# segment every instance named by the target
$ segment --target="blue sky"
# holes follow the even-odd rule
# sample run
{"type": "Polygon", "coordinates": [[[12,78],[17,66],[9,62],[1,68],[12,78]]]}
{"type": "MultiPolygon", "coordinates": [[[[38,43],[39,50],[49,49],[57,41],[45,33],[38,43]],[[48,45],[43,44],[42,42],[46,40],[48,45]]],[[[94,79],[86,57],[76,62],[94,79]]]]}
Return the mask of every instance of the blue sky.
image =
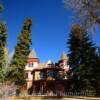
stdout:
{"type": "MultiPolygon", "coordinates": [[[[68,49],[66,43],[68,38],[68,34],[69,34],[71,28],[72,20],[70,16],[72,16],[72,12],[67,11],[64,7],[62,0],[3,0],[4,10],[3,15],[3,19],[6,21],[8,29],[8,47],[10,51],[12,53],[17,42],[17,37],[19,34],[21,32],[24,20],[28,17],[30,17],[33,19],[32,34],[32,43],[33,41],[32,48],[34,48],[35,49],[40,60],[40,61],[45,62],[50,59],[54,61],[55,62],[59,59],[63,51],[68,52],[68,49]]],[[[98,33],[100,33],[99,29],[100,27],[98,27],[95,35],[93,35],[94,40],[97,45],[100,45],[100,39],[99,41],[100,34],[98,33]]]]}

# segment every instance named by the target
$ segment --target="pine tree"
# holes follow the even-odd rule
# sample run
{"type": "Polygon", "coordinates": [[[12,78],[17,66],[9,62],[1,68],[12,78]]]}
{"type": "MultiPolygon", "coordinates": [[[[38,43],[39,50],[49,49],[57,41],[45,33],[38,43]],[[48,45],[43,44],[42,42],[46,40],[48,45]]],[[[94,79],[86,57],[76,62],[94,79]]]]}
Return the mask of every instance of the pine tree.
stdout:
{"type": "MultiPolygon", "coordinates": [[[[1,81],[5,80],[2,78],[4,78],[3,74],[5,66],[6,66],[5,53],[5,49],[7,45],[7,29],[6,25],[2,19],[2,17],[0,14],[0,82],[1,81]]],[[[3,8],[2,2],[0,2],[0,13],[1,15],[2,14],[3,8]]]]}
{"type": "Polygon", "coordinates": [[[8,77],[10,77],[10,79],[12,79],[13,83],[14,81],[16,85],[23,85],[25,82],[24,71],[26,63],[27,65],[27,60],[29,59],[27,59],[30,52],[30,47],[32,42],[31,37],[32,34],[31,33],[32,20],[30,18],[26,20],[23,27],[22,31],[19,36],[18,38],[18,42],[15,48],[14,57],[13,55],[12,61],[10,67],[10,71],[8,77]]]}
{"type": "Polygon", "coordinates": [[[97,89],[93,83],[93,82],[97,82],[97,78],[94,72],[98,72],[96,73],[99,75],[98,73],[100,72],[97,71],[100,71],[99,69],[98,60],[98,55],[97,57],[95,50],[96,52],[96,48],[92,41],[89,37],[87,33],[85,32],[83,28],[78,25],[74,25],[72,28],[69,38],[68,43],[67,43],[69,46],[70,53],[69,54],[69,63],[73,71],[72,70],[73,74],[73,86],[74,90],[78,91],[87,90],[91,89],[96,91],[97,89]]]}

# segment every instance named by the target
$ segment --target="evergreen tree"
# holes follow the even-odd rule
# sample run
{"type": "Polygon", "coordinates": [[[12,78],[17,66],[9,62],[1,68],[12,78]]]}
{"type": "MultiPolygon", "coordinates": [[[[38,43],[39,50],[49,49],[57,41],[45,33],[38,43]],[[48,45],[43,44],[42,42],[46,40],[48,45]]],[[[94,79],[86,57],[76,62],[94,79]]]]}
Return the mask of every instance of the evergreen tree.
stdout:
{"type": "Polygon", "coordinates": [[[96,80],[99,79],[100,75],[99,73],[100,69],[99,65],[100,65],[98,62],[99,60],[97,55],[96,54],[96,48],[92,41],[89,37],[87,33],[85,32],[83,28],[78,25],[74,25],[72,28],[68,42],[70,53],[69,54],[69,63],[73,71],[72,70],[73,74],[73,89],[76,91],[80,91],[87,90],[91,89],[97,91],[97,87],[93,84],[95,83],[95,84],[100,80],[96,80]],[[96,73],[97,75],[94,74],[96,73]]]}
{"type": "MultiPolygon", "coordinates": [[[[6,54],[5,49],[7,45],[7,30],[6,25],[2,19],[1,15],[0,16],[0,81],[1,81],[5,80],[2,78],[4,78],[4,74],[2,73],[4,73],[4,69],[6,65],[5,54],[5,52],[6,54]]],[[[0,3],[0,15],[1,13],[2,15],[3,7],[3,6],[1,2],[0,3]]]]}
{"type": "Polygon", "coordinates": [[[11,80],[12,78],[13,83],[14,81],[16,85],[23,85],[25,83],[24,70],[27,63],[27,60],[29,59],[27,59],[30,52],[30,46],[32,42],[31,37],[32,34],[31,33],[32,20],[30,18],[26,20],[23,27],[22,31],[19,36],[18,38],[18,42],[15,48],[14,57],[13,55],[12,61],[10,67],[11,65],[10,70],[8,77],[10,77],[11,80]]]}

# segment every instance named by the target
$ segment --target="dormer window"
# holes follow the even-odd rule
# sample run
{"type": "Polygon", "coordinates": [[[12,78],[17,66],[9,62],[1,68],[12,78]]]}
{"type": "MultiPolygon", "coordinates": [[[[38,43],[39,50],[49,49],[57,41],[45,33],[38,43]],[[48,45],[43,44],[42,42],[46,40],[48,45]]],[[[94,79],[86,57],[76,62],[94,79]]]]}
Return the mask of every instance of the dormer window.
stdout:
{"type": "Polygon", "coordinates": [[[29,63],[29,67],[34,67],[34,63],[29,63]]]}

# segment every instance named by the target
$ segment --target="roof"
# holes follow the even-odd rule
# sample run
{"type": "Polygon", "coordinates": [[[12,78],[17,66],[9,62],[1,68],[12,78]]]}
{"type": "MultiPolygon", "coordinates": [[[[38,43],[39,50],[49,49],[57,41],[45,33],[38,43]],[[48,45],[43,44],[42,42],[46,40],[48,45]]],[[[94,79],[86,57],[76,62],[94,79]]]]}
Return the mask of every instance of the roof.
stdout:
{"type": "Polygon", "coordinates": [[[49,66],[45,63],[39,63],[38,66],[34,67],[34,69],[40,69],[47,68],[49,66]]]}
{"type": "Polygon", "coordinates": [[[38,69],[42,69],[47,67],[46,63],[39,63],[38,68],[38,69]]]}
{"type": "Polygon", "coordinates": [[[48,60],[47,64],[53,64],[52,60],[48,60]]]}
{"type": "Polygon", "coordinates": [[[30,53],[28,57],[29,58],[37,58],[37,56],[35,50],[33,49],[30,53]]]}
{"type": "Polygon", "coordinates": [[[49,63],[39,63],[38,66],[34,67],[33,71],[34,70],[40,70],[47,69],[51,69],[55,67],[53,66],[51,67],[47,64],[49,63]]]}
{"type": "Polygon", "coordinates": [[[68,58],[65,52],[63,52],[61,56],[60,60],[68,60],[68,58]]]}
{"type": "Polygon", "coordinates": [[[39,66],[35,67],[34,68],[32,72],[33,73],[35,71],[40,71],[53,70],[60,70],[58,71],[65,70],[63,68],[51,67],[47,66],[49,65],[45,63],[40,63],[39,66]]]}

